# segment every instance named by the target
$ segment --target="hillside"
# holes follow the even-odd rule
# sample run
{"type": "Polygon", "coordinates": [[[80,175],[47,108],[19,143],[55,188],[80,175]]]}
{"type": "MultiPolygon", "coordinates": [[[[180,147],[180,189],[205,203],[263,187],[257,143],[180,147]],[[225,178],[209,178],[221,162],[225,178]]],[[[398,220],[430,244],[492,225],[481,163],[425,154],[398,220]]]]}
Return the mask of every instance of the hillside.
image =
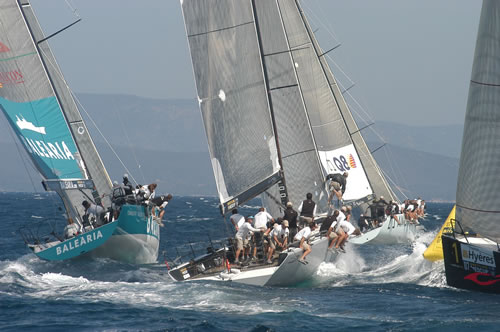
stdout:
{"type": "MultiPolygon", "coordinates": [[[[123,173],[127,172],[134,176],[138,182],[143,183],[155,181],[159,183],[161,192],[170,192],[183,195],[216,195],[215,183],[207,150],[205,134],[196,100],[162,100],[142,98],[133,96],[83,94],[78,96],[87,111],[116,151],[129,170],[125,170],[86,115],[82,112],[112,179],[120,180],[123,173]]],[[[455,193],[461,135],[461,126],[435,127],[413,127],[401,124],[382,122],[375,125],[377,132],[389,143],[374,154],[381,167],[408,197],[421,196],[429,200],[454,200],[455,193]]],[[[0,191],[28,191],[33,189],[11,137],[6,130],[0,130],[0,152],[5,156],[0,177],[0,191]]],[[[372,150],[383,144],[367,129],[363,132],[372,150]]],[[[39,177],[35,172],[30,171],[39,191],[39,177]]],[[[7,128],[6,120],[2,117],[0,128],[7,128]]],[[[32,166],[28,163],[28,167],[33,170],[32,166]]]]}

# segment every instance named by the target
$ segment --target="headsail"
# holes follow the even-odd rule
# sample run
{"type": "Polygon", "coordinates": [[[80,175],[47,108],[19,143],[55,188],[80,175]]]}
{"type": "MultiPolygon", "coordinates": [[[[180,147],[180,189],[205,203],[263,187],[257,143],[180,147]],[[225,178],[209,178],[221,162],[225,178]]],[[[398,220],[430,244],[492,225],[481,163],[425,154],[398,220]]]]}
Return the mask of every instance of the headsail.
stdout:
{"type": "MultiPolygon", "coordinates": [[[[0,89],[0,106],[17,136],[43,178],[48,181],[55,181],[91,179],[96,187],[95,196],[110,193],[111,183],[92,143],[75,104],[46,42],[38,44],[37,40],[43,39],[43,34],[28,1],[1,0],[0,23],[0,81],[3,85],[0,89]]],[[[68,191],[60,184],[57,191],[63,199],[67,209],[75,216],[82,212],[81,204],[82,198],[90,198],[91,191],[81,191],[77,194],[68,191]]]]}
{"type": "Polygon", "coordinates": [[[181,2],[192,60],[199,102],[208,142],[211,159],[220,200],[225,210],[229,209],[234,205],[254,197],[280,180],[280,168],[276,143],[271,116],[252,7],[251,1],[215,0],[185,0],[181,2]]]}
{"type": "Polygon", "coordinates": [[[347,189],[343,197],[347,200],[357,200],[372,194],[372,190],[350,135],[343,117],[339,109],[338,102],[332,90],[321,61],[320,50],[297,1],[293,0],[279,0],[278,3],[281,10],[284,28],[296,66],[297,77],[303,97],[306,111],[323,169],[325,174],[349,171],[349,176],[347,189]]]}
{"type": "Polygon", "coordinates": [[[311,116],[314,130],[319,152],[324,166],[328,173],[347,171],[349,172],[348,186],[345,195],[345,199],[358,199],[369,195],[372,191],[378,196],[383,196],[387,199],[397,199],[369,150],[353,117],[329,66],[325,54],[317,41],[307,20],[298,2],[294,1],[302,18],[309,38],[314,48],[315,54],[321,67],[322,75],[326,76],[326,84],[322,82],[321,95],[325,99],[323,108],[317,108],[317,114],[311,116]],[[357,191],[351,193],[352,188],[357,191]]]}
{"type": "Polygon", "coordinates": [[[496,242],[500,242],[500,197],[498,193],[498,185],[500,181],[500,171],[499,167],[500,155],[500,50],[500,2],[493,0],[484,0],[482,9],[471,77],[465,121],[458,179],[456,203],[456,220],[468,231],[473,231],[496,242]]]}

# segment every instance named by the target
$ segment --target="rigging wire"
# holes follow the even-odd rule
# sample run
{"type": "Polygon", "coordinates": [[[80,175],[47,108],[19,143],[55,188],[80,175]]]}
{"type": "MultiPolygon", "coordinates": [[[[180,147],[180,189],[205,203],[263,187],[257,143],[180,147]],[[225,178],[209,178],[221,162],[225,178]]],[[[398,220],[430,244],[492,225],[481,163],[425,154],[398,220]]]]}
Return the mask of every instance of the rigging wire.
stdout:
{"type": "Polygon", "coordinates": [[[146,181],[141,165],[138,160],[137,157],[135,150],[132,145],[128,133],[125,128],[122,117],[118,114],[116,105],[115,98],[113,98],[113,110],[117,118],[119,119],[122,131],[124,134],[126,138],[128,145],[128,146],[131,151],[135,161],[137,165],[141,176],[143,180],[143,183],[146,183],[146,181]]]}
{"type": "Polygon", "coordinates": [[[65,0],[66,3],[72,13],[78,18],[80,18],[80,16],[76,8],[76,6],[72,5],[71,0],[65,0]]]}
{"type": "Polygon", "coordinates": [[[126,166],[116,151],[100,129],[97,124],[87,111],[76,95],[71,89],[62,75],[61,71],[58,68],[51,60],[49,56],[45,52],[41,47],[40,50],[44,55],[47,61],[55,70],[55,71],[70,93],[73,97],[77,104],[78,109],[83,110],[87,117],[91,122],[94,126],[112,152],[115,156],[122,166],[133,180],[136,184],[137,182],[132,173],[126,166]]]}
{"type": "MultiPolygon", "coordinates": [[[[340,81],[336,80],[337,84],[343,89],[349,98],[354,104],[349,103],[349,108],[362,122],[371,123],[375,122],[372,116],[351,93],[340,81]]],[[[311,17],[317,21],[318,25],[325,29],[328,35],[338,43],[341,43],[330,27],[326,25],[320,17],[316,13],[316,11],[304,3],[304,8],[306,8],[309,15],[311,17]]],[[[350,86],[355,83],[350,77],[334,59],[329,53],[325,55],[329,62],[333,64],[338,70],[347,80],[350,86]]],[[[396,165],[397,170],[394,170],[393,165],[389,160],[395,160],[390,158],[389,154],[393,155],[388,149],[384,149],[386,158],[388,160],[392,170],[392,174],[403,179],[405,178],[401,176],[400,167],[396,165]]],[[[386,140],[381,135],[373,126],[370,126],[370,131],[382,142],[386,143],[386,140]]],[[[382,171],[377,164],[377,168],[388,177],[386,173],[382,171]]],[[[400,188],[391,179],[396,188],[400,189],[400,188]]],[[[407,196],[403,193],[402,193],[405,197],[407,196]]],[[[406,186],[403,180],[403,184],[406,186]]]]}

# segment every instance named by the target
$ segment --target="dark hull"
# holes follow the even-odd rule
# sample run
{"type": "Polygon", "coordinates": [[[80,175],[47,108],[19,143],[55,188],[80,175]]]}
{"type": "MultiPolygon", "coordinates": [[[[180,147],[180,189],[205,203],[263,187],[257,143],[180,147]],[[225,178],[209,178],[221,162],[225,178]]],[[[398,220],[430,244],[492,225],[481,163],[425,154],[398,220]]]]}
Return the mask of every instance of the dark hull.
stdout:
{"type": "Polygon", "coordinates": [[[458,288],[469,290],[491,293],[500,293],[500,252],[490,249],[460,241],[452,236],[447,235],[443,235],[442,240],[446,277],[448,285],[458,288]]]}

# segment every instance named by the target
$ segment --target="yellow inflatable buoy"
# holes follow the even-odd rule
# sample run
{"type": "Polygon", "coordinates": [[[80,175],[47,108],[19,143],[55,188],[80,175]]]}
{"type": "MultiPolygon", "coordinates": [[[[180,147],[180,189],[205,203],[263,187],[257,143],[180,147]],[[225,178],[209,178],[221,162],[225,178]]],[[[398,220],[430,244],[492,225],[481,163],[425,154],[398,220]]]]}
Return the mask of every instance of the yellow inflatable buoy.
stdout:
{"type": "Polygon", "coordinates": [[[443,254],[442,241],[441,237],[444,230],[446,229],[451,230],[454,226],[454,220],[452,221],[455,217],[455,212],[456,206],[454,206],[450,213],[439,232],[423,254],[424,258],[430,261],[434,261],[443,260],[443,254]]]}

